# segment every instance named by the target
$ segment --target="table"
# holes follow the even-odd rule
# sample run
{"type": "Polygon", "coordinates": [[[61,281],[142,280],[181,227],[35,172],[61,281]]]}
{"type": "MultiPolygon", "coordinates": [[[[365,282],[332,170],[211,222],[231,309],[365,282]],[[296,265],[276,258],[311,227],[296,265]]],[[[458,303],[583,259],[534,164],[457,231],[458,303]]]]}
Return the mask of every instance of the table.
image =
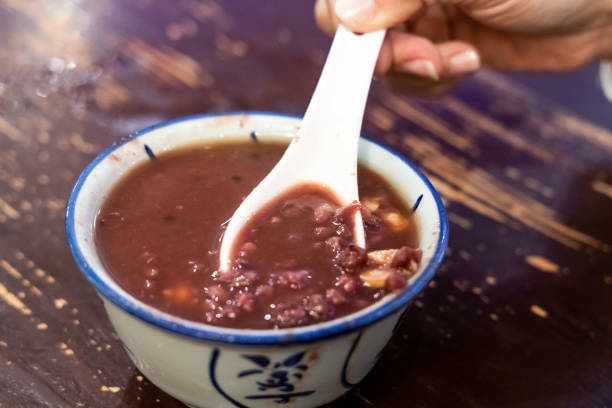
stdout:
{"type": "MultiPolygon", "coordinates": [[[[331,41],[315,29],[310,2],[259,2],[179,0],[175,1],[0,0],[0,331],[0,407],[178,407],[183,405],[141,377],[129,360],[105,316],[101,302],[71,259],[64,232],[64,206],[79,171],[104,147],[132,131],[160,121],[196,113],[241,110],[261,110],[300,114],[304,111],[331,41]]],[[[391,93],[382,80],[375,83],[365,118],[365,133],[406,156],[424,170],[443,197],[448,209],[451,237],[447,257],[435,278],[413,306],[376,367],[362,383],[330,407],[612,407],[612,122],[607,128],[588,122],[510,77],[484,69],[440,101],[418,100],[391,93]]]]}

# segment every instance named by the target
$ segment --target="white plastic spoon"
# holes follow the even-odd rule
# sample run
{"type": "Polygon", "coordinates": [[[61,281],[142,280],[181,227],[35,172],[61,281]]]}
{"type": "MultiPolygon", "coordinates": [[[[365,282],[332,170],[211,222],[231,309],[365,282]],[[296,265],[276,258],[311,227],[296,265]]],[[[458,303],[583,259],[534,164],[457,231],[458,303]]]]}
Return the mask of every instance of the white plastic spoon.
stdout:
{"type": "MultiPolygon", "coordinates": [[[[357,170],[358,144],[365,106],[375,65],[385,34],[384,30],[358,35],[339,25],[322,72],[299,130],[279,162],[245,199],[233,215],[225,231],[220,250],[220,269],[227,270],[231,265],[231,253],[235,239],[249,219],[268,203],[293,187],[305,184],[316,184],[335,194],[341,205],[345,207],[358,199],[357,170]]],[[[356,210],[354,222],[354,237],[356,245],[365,247],[365,237],[361,213],[356,210]]]]}

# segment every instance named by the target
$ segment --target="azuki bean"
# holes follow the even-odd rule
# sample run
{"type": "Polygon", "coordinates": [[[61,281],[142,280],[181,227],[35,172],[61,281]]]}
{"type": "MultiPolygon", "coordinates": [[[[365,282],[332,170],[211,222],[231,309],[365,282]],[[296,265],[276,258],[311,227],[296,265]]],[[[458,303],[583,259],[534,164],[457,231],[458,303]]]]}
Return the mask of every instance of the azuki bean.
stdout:
{"type": "Polygon", "coordinates": [[[327,222],[332,218],[335,213],[334,207],[328,203],[323,203],[314,209],[313,216],[314,221],[319,224],[323,224],[327,222]]]}
{"type": "Polygon", "coordinates": [[[314,294],[306,297],[303,302],[305,309],[309,316],[318,321],[328,319],[334,316],[335,313],[335,309],[332,303],[328,301],[320,294],[314,294]]]}
{"type": "Polygon", "coordinates": [[[349,294],[354,294],[359,286],[359,281],[354,277],[347,275],[342,275],[337,279],[336,286],[340,288],[345,292],[349,294]]]}
{"type": "Polygon", "coordinates": [[[313,232],[314,236],[318,238],[323,239],[327,238],[334,234],[334,232],[331,228],[324,226],[319,226],[314,228],[313,232]]]}
{"type": "Polygon", "coordinates": [[[391,266],[396,267],[407,267],[409,263],[412,259],[418,263],[421,261],[422,255],[422,251],[420,248],[418,249],[411,248],[407,246],[403,246],[396,251],[391,262],[391,266]]]}
{"type": "Polygon", "coordinates": [[[228,299],[229,297],[229,292],[219,285],[215,285],[208,287],[204,288],[204,290],[205,294],[215,301],[218,302],[222,302],[228,299]]]}
{"type": "Polygon", "coordinates": [[[348,272],[354,272],[360,267],[365,265],[367,261],[367,255],[365,249],[352,244],[351,244],[341,250],[337,257],[337,262],[342,268],[348,272]]]}
{"type": "Polygon", "coordinates": [[[241,309],[247,312],[253,312],[256,299],[254,295],[250,293],[246,292],[242,292],[235,296],[235,304],[241,309]]]}
{"type": "Polygon", "coordinates": [[[259,279],[259,275],[256,271],[252,270],[248,270],[240,273],[235,277],[232,283],[232,286],[242,286],[244,287],[249,286],[254,283],[259,279]]]}
{"type": "Polygon", "coordinates": [[[293,305],[292,307],[282,308],[274,315],[275,319],[274,320],[277,326],[281,328],[288,327],[298,326],[307,324],[309,319],[307,313],[305,309],[302,305],[293,305]]]}
{"type": "Polygon", "coordinates": [[[233,269],[228,269],[226,270],[219,270],[218,273],[218,278],[220,281],[228,283],[233,281],[238,274],[239,273],[237,270],[233,269]]]}
{"type": "Polygon", "coordinates": [[[335,288],[330,288],[326,290],[326,299],[336,305],[343,304],[347,302],[347,298],[346,297],[339,289],[335,288]]]}
{"type": "Polygon", "coordinates": [[[342,247],[342,239],[336,235],[325,240],[325,245],[329,248],[335,253],[340,251],[342,247]]]}
{"type": "Polygon", "coordinates": [[[389,291],[393,291],[404,288],[406,285],[406,279],[400,272],[394,271],[390,273],[385,282],[385,288],[389,291]]]}
{"type": "Polygon", "coordinates": [[[271,273],[271,277],[275,283],[281,286],[289,287],[296,290],[301,290],[305,288],[310,285],[312,278],[309,272],[305,270],[299,270],[297,271],[283,271],[275,272],[271,273]]]}
{"type": "Polygon", "coordinates": [[[267,297],[271,296],[274,292],[274,288],[272,286],[268,285],[261,285],[256,288],[255,292],[255,296],[260,297],[260,296],[267,297]]]}

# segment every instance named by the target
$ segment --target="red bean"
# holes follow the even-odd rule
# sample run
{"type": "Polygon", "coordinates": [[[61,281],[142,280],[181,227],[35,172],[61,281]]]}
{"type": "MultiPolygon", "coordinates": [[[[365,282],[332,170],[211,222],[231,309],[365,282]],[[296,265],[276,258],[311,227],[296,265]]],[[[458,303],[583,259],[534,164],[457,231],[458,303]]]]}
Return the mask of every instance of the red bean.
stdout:
{"type": "Polygon", "coordinates": [[[248,260],[248,255],[241,251],[238,255],[234,261],[238,268],[242,269],[247,268],[249,267],[250,263],[249,258],[248,260]]]}
{"type": "Polygon", "coordinates": [[[285,308],[280,308],[279,312],[274,313],[274,321],[279,328],[288,327],[299,326],[307,324],[309,320],[308,315],[305,309],[302,305],[295,305],[285,308]]]}
{"type": "Polygon", "coordinates": [[[343,290],[345,292],[349,294],[354,294],[356,291],[359,285],[357,278],[347,275],[342,275],[337,278],[336,286],[343,290]]]}
{"type": "Polygon", "coordinates": [[[218,273],[218,278],[220,281],[228,283],[233,281],[235,279],[239,272],[237,270],[233,269],[228,269],[226,270],[219,270],[218,273]]]}
{"type": "Polygon", "coordinates": [[[391,266],[396,267],[405,267],[413,260],[418,263],[421,261],[422,255],[422,249],[415,249],[407,246],[403,246],[396,251],[391,262],[391,266]]]}
{"type": "Polygon", "coordinates": [[[406,286],[406,279],[400,272],[394,271],[390,273],[385,282],[385,288],[389,291],[393,291],[397,290],[402,289],[406,286]]]}
{"type": "Polygon", "coordinates": [[[254,310],[256,297],[252,294],[247,292],[240,292],[235,298],[235,304],[241,309],[247,312],[251,312],[254,310]]]}
{"type": "Polygon", "coordinates": [[[352,237],[352,232],[351,230],[346,224],[342,223],[343,224],[339,224],[336,228],[336,235],[348,241],[350,241],[352,237]]]}
{"type": "Polygon", "coordinates": [[[347,298],[346,297],[339,289],[335,288],[330,288],[326,290],[326,299],[336,305],[343,304],[347,302],[347,298]]]}
{"type": "Polygon", "coordinates": [[[270,276],[278,285],[283,286],[289,287],[296,290],[301,290],[309,286],[311,282],[312,278],[309,272],[305,270],[300,270],[296,271],[285,271],[273,272],[270,276]]]}
{"type": "Polygon", "coordinates": [[[334,234],[334,232],[330,227],[320,226],[319,226],[314,228],[313,232],[316,238],[324,239],[327,238],[334,234]]]}
{"type": "Polygon", "coordinates": [[[421,248],[418,248],[413,251],[413,260],[418,263],[420,263],[422,259],[423,253],[421,248]]]}
{"type": "Polygon", "coordinates": [[[310,285],[312,278],[309,272],[305,270],[298,271],[287,271],[285,274],[287,280],[291,288],[300,290],[310,285]]]}
{"type": "Polygon", "coordinates": [[[221,314],[224,318],[225,317],[232,319],[235,319],[239,313],[240,312],[240,308],[234,303],[232,303],[228,302],[220,308],[217,309],[221,309],[221,314]]]}
{"type": "Polygon", "coordinates": [[[322,203],[314,209],[313,218],[316,223],[321,224],[328,222],[335,214],[335,210],[333,206],[328,203],[322,203]]]}
{"type": "Polygon", "coordinates": [[[409,248],[405,246],[400,248],[395,252],[391,261],[391,266],[394,267],[399,267],[406,266],[408,262],[411,258],[411,255],[410,248],[409,248]]]}
{"type": "Polygon", "coordinates": [[[244,272],[243,272],[239,275],[238,275],[234,281],[235,285],[238,286],[248,286],[256,282],[259,278],[259,274],[254,270],[248,270],[244,272]]]}
{"type": "Polygon", "coordinates": [[[335,309],[332,303],[326,300],[325,297],[320,294],[313,294],[305,298],[303,302],[305,309],[309,316],[316,321],[326,320],[334,316],[335,312],[335,309]]]}
{"type": "Polygon", "coordinates": [[[342,246],[342,239],[336,235],[325,240],[325,245],[333,251],[331,252],[338,252],[341,250],[342,246]]]}
{"type": "Polygon", "coordinates": [[[274,293],[274,289],[272,286],[268,285],[261,285],[256,288],[255,292],[255,296],[260,297],[260,296],[265,297],[273,296],[271,295],[274,293]]]}
{"type": "Polygon", "coordinates": [[[205,311],[214,311],[217,307],[218,304],[212,299],[206,299],[202,302],[202,306],[205,311]]]}
{"type": "Polygon", "coordinates": [[[367,261],[367,255],[365,249],[352,244],[342,249],[338,255],[337,258],[338,265],[342,268],[347,272],[352,273],[356,271],[359,268],[365,265],[367,261]]]}
{"type": "Polygon", "coordinates": [[[219,285],[213,285],[215,286],[205,287],[204,290],[205,294],[215,301],[218,302],[222,302],[228,299],[229,297],[229,292],[219,285]]]}

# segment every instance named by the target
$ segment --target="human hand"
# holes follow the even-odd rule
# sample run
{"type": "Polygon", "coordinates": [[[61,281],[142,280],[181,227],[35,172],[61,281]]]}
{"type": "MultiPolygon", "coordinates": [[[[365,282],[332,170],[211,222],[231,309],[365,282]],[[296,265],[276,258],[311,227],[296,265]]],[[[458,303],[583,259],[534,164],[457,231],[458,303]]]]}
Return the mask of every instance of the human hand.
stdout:
{"type": "Polygon", "coordinates": [[[390,28],[381,50],[375,71],[377,75],[385,74],[394,88],[420,94],[442,94],[461,78],[476,71],[482,62],[495,68],[543,71],[562,71],[574,69],[593,60],[612,56],[612,0],[556,0],[548,1],[526,0],[317,0],[315,11],[316,22],[323,31],[332,35],[339,23],[356,32],[366,32],[384,28],[390,28]]]}

